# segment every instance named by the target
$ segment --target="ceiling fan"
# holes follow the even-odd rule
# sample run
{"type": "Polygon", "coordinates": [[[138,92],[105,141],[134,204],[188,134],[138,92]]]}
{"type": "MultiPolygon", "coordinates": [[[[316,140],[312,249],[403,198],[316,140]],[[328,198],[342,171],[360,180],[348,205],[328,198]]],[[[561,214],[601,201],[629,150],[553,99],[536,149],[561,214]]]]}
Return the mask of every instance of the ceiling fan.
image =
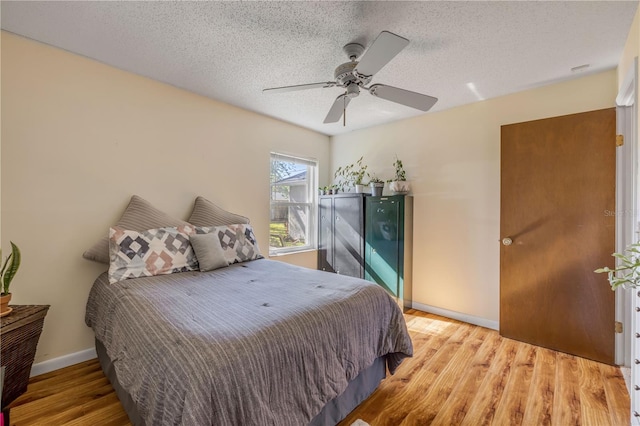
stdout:
{"type": "Polygon", "coordinates": [[[375,84],[367,87],[374,75],[408,45],[409,40],[387,31],[382,31],[362,56],[365,49],[360,43],[349,43],[342,48],[351,61],[342,64],[337,67],[334,74],[335,81],[296,85],[264,89],[262,93],[277,93],[318,88],[340,87],[345,89],[345,93],[338,96],[331,107],[324,121],[324,124],[338,122],[343,117],[343,125],[346,125],[346,109],[351,99],[357,97],[362,89],[367,91],[374,96],[423,111],[427,111],[437,102],[437,98],[399,88],[381,84],[375,84]],[[362,55],[360,61],[356,60],[362,55]]]}

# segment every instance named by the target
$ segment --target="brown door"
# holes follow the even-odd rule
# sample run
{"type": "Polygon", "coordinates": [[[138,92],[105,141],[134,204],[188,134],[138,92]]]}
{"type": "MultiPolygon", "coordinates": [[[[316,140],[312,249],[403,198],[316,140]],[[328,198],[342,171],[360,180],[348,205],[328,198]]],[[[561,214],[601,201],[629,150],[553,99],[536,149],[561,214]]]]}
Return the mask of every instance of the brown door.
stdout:
{"type": "Polygon", "coordinates": [[[513,242],[502,240],[501,245],[500,307],[500,332],[503,336],[610,364],[614,363],[614,292],[609,288],[605,275],[592,272],[600,266],[613,266],[615,219],[615,108],[502,126],[501,131],[501,239],[510,238],[513,242]]]}

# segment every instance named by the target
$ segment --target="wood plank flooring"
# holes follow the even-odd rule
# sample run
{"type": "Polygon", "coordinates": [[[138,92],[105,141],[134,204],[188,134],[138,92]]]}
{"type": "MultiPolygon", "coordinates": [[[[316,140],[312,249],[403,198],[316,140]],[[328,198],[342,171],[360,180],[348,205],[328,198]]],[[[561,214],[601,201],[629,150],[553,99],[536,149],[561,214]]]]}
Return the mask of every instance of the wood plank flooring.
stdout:
{"type": "MultiPolygon", "coordinates": [[[[373,426],[452,425],[560,425],[629,425],[629,398],[623,378],[618,368],[504,338],[494,331],[441,317],[412,310],[405,315],[414,346],[414,357],[403,362],[396,374],[385,379],[377,390],[339,425],[348,426],[359,417],[373,426]]],[[[101,371],[96,359],[32,378],[27,392],[14,402],[11,411],[11,424],[19,426],[40,425],[130,425],[128,419],[107,379],[101,371]]]]}

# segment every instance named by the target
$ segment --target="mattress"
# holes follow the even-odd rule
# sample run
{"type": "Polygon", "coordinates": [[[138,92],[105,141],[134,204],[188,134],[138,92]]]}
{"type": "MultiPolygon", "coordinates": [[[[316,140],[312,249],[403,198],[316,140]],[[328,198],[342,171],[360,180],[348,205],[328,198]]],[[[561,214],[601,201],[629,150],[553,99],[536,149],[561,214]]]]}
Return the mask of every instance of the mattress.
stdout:
{"type": "Polygon", "coordinates": [[[378,285],[361,280],[293,266],[279,262],[261,259],[206,273],[192,272],[127,280],[110,285],[105,273],[94,282],[87,304],[86,322],[94,331],[97,339],[104,347],[120,386],[130,397],[143,424],[221,425],[298,425],[310,423],[326,405],[344,392],[350,382],[381,357],[392,374],[403,359],[412,355],[412,346],[401,311],[392,298],[378,285]]]}

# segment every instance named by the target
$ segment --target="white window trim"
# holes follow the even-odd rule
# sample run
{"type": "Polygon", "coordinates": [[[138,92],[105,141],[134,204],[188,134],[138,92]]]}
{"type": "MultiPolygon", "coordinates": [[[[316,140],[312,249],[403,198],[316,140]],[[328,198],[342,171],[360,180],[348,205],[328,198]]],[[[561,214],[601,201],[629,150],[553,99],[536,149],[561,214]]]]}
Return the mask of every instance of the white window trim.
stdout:
{"type": "MultiPolygon", "coordinates": [[[[272,247],[269,240],[269,256],[276,256],[311,251],[317,249],[317,229],[318,199],[317,186],[319,171],[319,165],[317,159],[275,152],[271,152],[269,158],[270,164],[275,159],[286,161],[288,160],[313,166],[313,172],[308,183],[308,195],[309,203],[289,202],[278,202],[277,205],[298,206],[309,206],[308,224],[307,225],[308,243],[303,246],[287,247],[277,248],[272,247]]],[[[271,214],[272,201],[270,196],[270,203],[269,214],[271,214]]],[[[271,222],[271,218],[269,218],[269,225],[271,222]]]]}

